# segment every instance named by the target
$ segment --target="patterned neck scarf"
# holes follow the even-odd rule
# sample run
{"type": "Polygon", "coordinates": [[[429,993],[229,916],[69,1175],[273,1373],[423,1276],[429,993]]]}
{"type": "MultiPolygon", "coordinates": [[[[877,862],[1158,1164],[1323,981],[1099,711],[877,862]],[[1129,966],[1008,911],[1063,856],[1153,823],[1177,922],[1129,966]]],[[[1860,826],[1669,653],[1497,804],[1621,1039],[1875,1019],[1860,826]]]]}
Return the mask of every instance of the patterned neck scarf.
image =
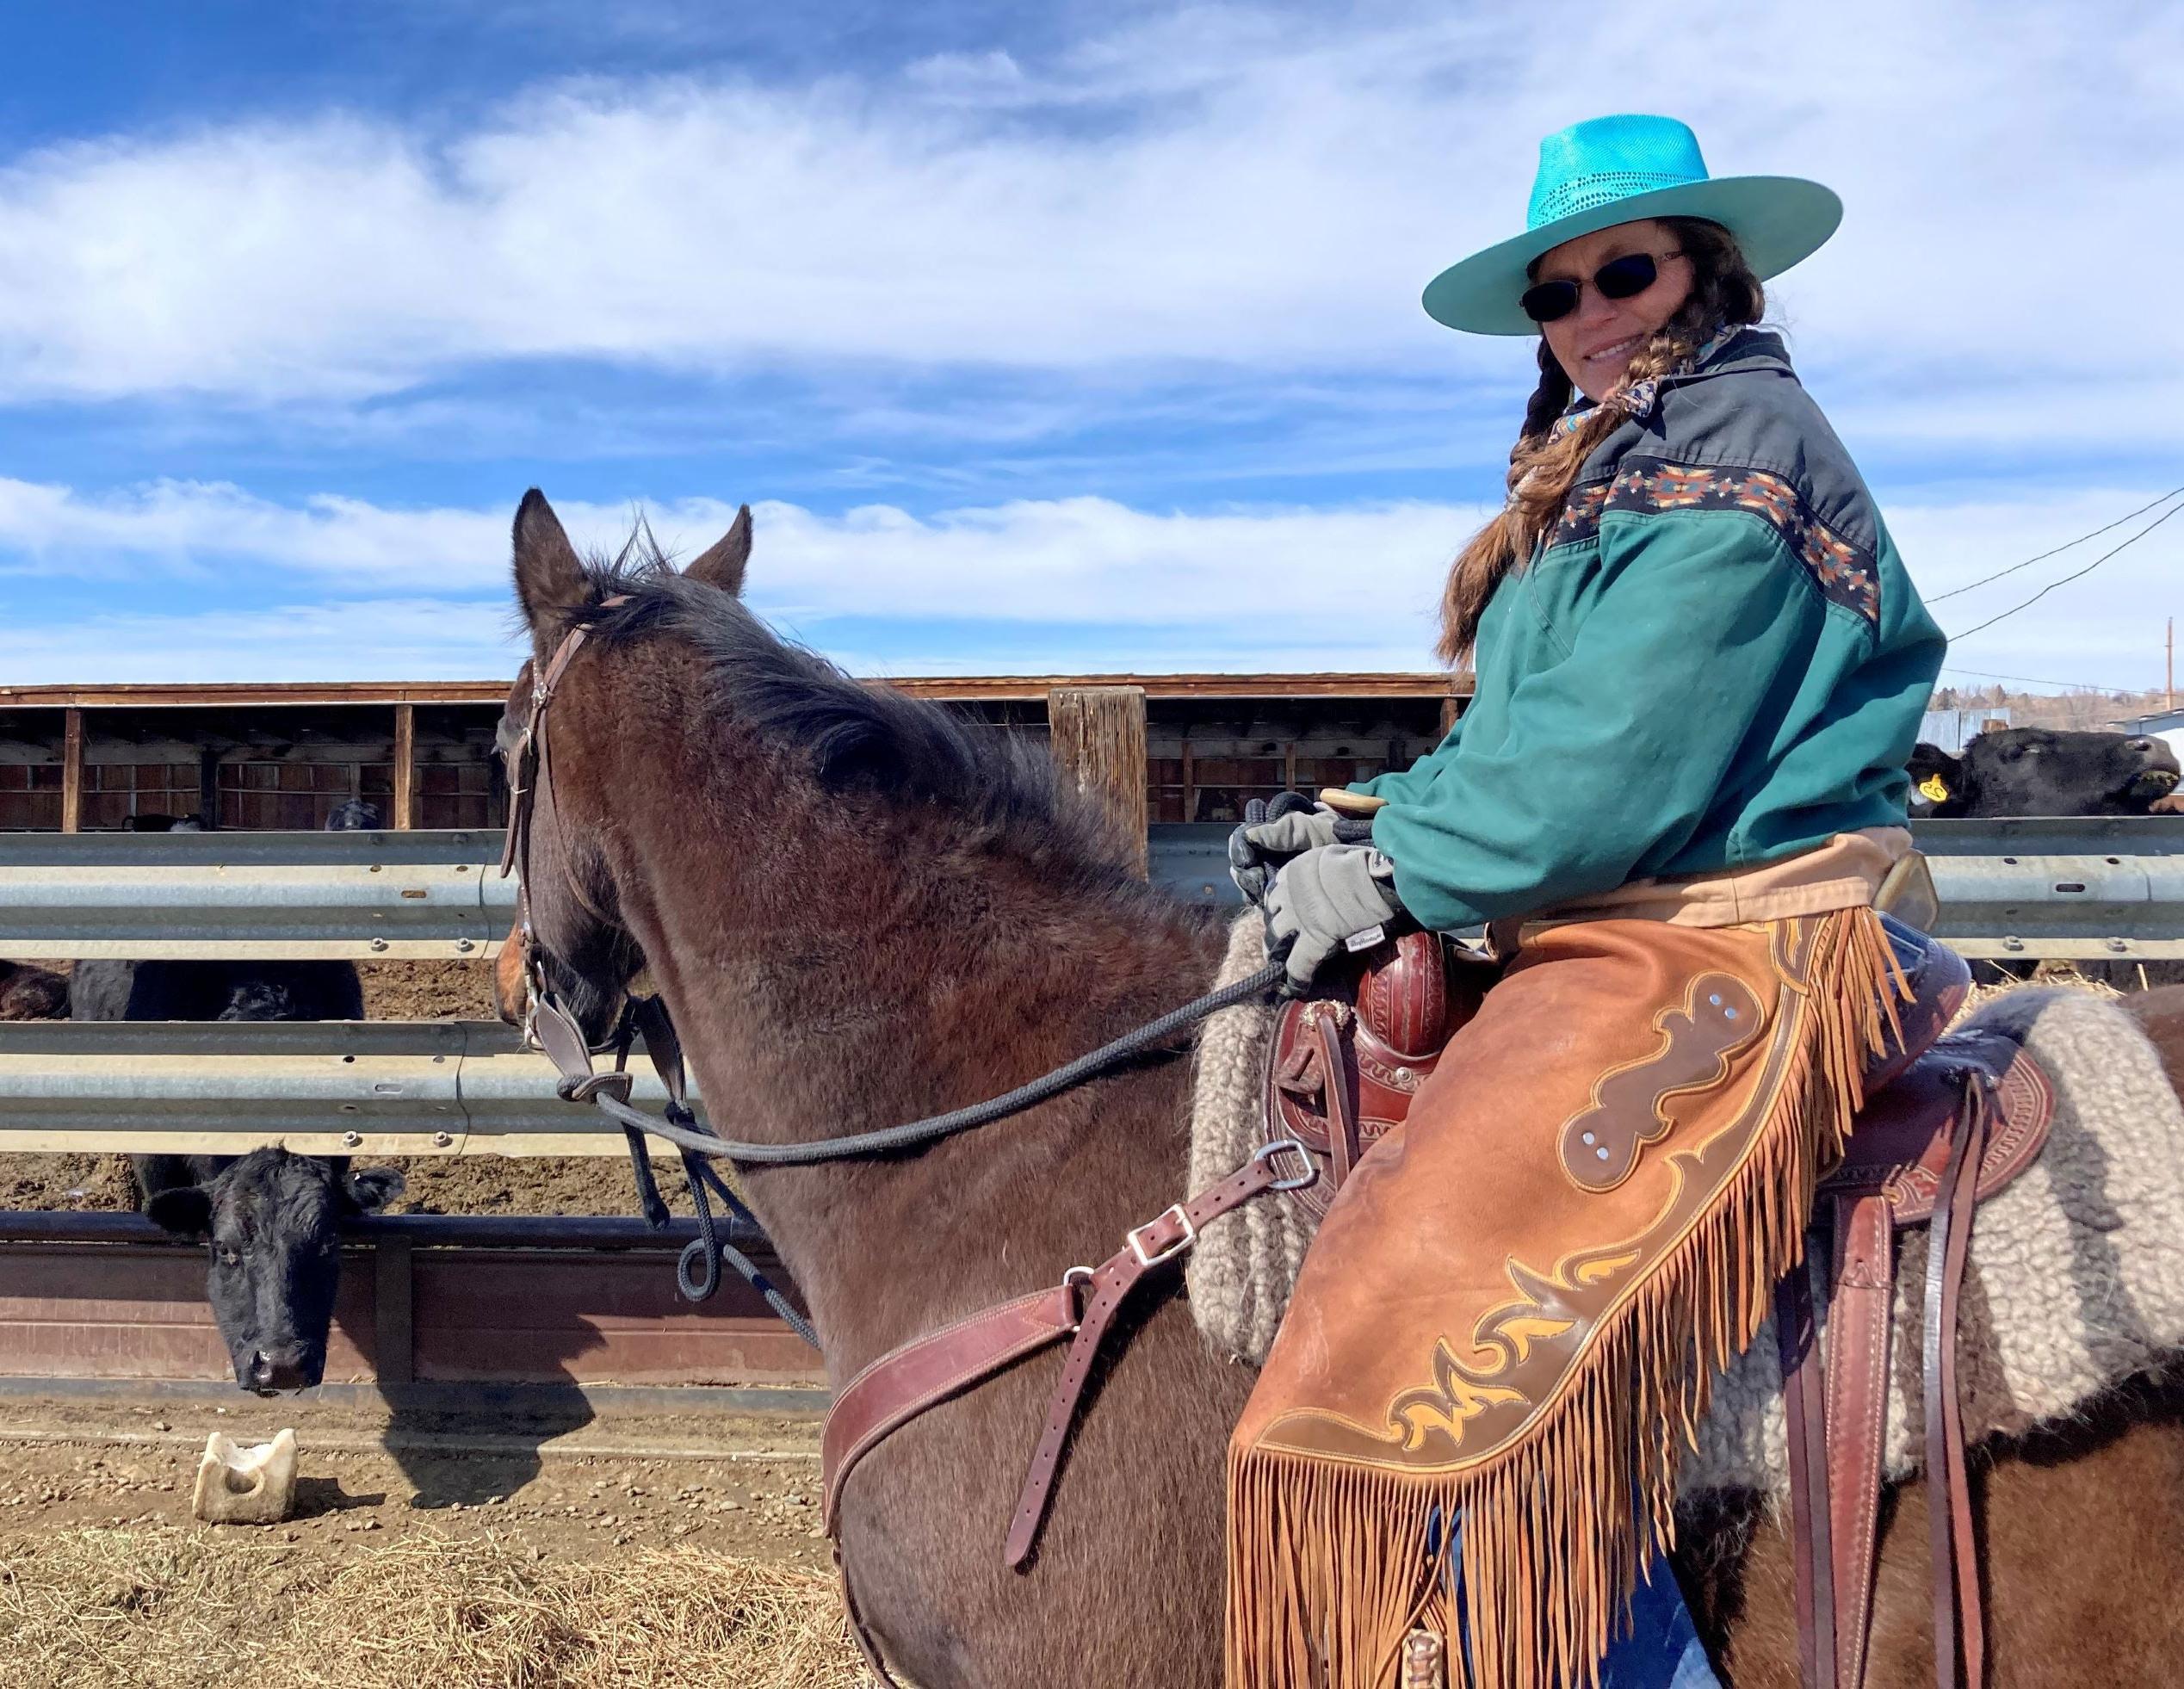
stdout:
{"type": "MultiPolygon", "coordinates": [[[[1699,347],[1686,370],[1673,371],[1612,390],[1605,401],[1630,419],[1643,421],[1650,418],[1658,408],[1661,383],[1675,375],[1703,368],[1747,325],[1727,324],[1699,347]]],[[[1578,428],[1594,409],[1593,401],[1581,395],[1552,426],[1550,438],[1559,439],[1578,428]]]]}

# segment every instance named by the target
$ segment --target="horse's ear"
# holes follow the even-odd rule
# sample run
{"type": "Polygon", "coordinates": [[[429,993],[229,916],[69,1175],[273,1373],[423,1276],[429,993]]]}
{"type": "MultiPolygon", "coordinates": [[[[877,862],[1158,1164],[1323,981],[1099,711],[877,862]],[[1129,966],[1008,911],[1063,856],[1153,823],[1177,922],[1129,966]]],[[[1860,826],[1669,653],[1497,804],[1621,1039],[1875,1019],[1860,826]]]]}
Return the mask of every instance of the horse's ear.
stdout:
{"type": "Polygon", "coordinates": [[[694,560],[683,572],[685,577],[718,588],[732,595],[740,595],[752,547],[752,521],[749,505],[741,505],[727,535],[694,560]]]}
{"type": "Polygon", "coordinates": [[[543,644],[558,633],[558,617],[584,603],[587,589],[579,560],[552,508],[541,492],[534,487],[524,495],[513,523],[513,568],[517,600],[536,640],[543,644]]]}

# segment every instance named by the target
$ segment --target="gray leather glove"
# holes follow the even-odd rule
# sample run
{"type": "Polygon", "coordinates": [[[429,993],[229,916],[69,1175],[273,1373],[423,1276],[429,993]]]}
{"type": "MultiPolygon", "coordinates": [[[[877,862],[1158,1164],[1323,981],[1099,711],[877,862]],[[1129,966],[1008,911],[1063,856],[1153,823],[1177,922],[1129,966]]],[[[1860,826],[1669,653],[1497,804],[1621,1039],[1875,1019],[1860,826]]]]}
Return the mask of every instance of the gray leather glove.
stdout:
{"type": "Polygon", "coordinates": [[[1267,924],[1269,956],[1285,962],[1285,993],[1301,996],[1321,968],[1340,950],[1367,948],[1385,937],[1387,925],[1404,913],[1393,886],[1394,863],[1376,848],[1367,844],[1331,843],[1306,850],[1280,869],[1261,906],[1267,924]]]}
{"type": "Polygon", "coordinates": [[[1266,820],[1239,826],[1230,835],[1228,852],[1231,875],[1248,902],[1261,905],[1282,864],[1306,850],[1335,842],[1337,815],[1327,805],[1300,805],[1266,820]]]}

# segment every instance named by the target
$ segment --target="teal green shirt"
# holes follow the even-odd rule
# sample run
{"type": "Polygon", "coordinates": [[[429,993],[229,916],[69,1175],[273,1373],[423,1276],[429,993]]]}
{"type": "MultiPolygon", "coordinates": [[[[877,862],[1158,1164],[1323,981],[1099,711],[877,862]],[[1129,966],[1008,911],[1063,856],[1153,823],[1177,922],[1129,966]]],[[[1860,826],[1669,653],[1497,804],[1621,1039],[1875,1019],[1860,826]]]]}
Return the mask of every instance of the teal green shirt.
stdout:
{"type": "Polygon", "coordinates": [[[1389,800],[1374,820],[1374,841],[1393,860],[1397,894],[1421,924],[1445,931],[1520,913],[1644,878],[1705,874],[1791,857],[1853,829],[1905,824],[1909,755],[1945,649],[1858,474],[1770,334],[1745,331],[1690,374],[1664,381],[1652,415],[1624,423],[1587,459],[1550,543],[1494,593],[1478,631],[1474,700],[1443,744],[1412,768],[1352,788],[1389,800]]]}

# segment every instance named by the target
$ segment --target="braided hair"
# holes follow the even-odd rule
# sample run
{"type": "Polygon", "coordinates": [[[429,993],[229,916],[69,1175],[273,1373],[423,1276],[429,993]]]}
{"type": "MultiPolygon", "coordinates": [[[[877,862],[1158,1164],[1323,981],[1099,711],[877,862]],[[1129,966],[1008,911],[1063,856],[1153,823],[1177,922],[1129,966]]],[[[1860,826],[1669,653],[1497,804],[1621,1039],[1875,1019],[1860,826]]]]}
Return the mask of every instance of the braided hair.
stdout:
{"type": "Polygon", "coordinates": [[[1464,547],[1453,562],[1444,590],[1438,655],[1453,667],[1469,659],[1485,606],[1505,576],[1530,559],[1560,519],[1572,482],[1596,445],[1626,418],[1618,398],[1636,384],[1688,368],[1700,347],[1724,327],[1757,322],[1764,312],[1765,292],[1731,234],[1719,225],[1698,219],[1662,219],[1692,264],[1693,283],[1685,304],[1635,352],[1616,388],[1572,430],[1557,436],[1553,426],[1570,404],[1575,387],[1542,335],[1537,349],[1539,380],[1528,401],[1521,434],[1511,453],[1506,505],[1464,547]]]}

